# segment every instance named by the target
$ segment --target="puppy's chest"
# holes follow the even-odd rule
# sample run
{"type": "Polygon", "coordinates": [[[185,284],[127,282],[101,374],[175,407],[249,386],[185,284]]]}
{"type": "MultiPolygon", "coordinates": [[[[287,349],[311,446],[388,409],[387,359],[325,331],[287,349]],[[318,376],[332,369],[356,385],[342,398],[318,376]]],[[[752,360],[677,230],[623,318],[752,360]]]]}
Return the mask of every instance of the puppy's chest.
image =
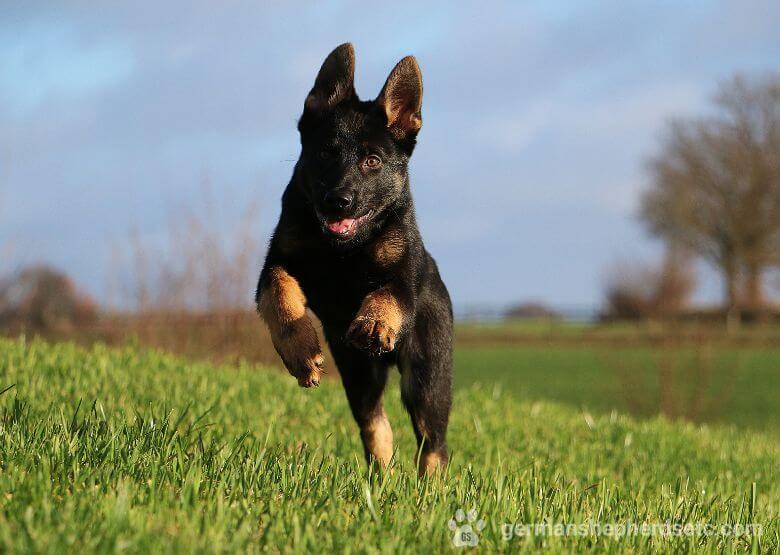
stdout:
{"type": "Polygon", "coordinates": [[[364,257],[350,257],[320,256],[314,255],[305,260],[300,260],[297,274],[309,305],[320,317],[352,317],[366,295],[386,283],[386,274],[364,257]]]}
{"type": "Polygon", "coordinates": [[[302,266],[300,273],[302,285],[307,296],[334,296],[344,300],[354,297],[361,297],[380,285],[383,272],[377,272],[370,262],[357,258],[343,258],[323,256],[313,256],[309,260],[300,262],[302,266]]]}

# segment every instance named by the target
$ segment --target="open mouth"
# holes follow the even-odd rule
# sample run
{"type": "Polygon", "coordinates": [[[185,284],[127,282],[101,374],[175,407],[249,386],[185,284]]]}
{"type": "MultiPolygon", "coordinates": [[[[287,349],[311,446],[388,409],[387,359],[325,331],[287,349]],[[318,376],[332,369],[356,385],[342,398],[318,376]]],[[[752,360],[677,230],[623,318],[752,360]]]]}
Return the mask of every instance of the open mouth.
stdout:
{"type": "Polygon", "coordinates": [[[325,226],[327,230],[338,237],[344,238],[353,235],[361,224],[363,224],[371,215],[372,211],[370,211],[365,214],[357,218],[346,218],[338,220],[329,220],[325,221],[325,226]]]}

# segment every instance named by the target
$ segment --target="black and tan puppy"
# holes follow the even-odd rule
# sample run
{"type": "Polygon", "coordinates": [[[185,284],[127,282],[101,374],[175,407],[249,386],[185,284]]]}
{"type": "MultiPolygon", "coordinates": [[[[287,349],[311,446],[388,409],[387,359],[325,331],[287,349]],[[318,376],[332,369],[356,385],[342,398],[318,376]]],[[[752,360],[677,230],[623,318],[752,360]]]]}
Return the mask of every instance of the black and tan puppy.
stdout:
{"type": "Polygon", "coordinates": [[[365,448],[366,457],[387,466],[393,453],[392,432],[381,401],[390,366],[396,364],[401,373],[402,399],[409,413],[421,451],[420,472],[431,472],[447,463],[446,432],[451,404],[452,314],[450,299],[431,255],[425,250],[415,219],[407,168],[421,125],[422,79],[416,59],[407,56],[394,67],[376,101],[360,101],[354,90],[354,51],[350,43],[336,48],[326,59],[307,98],[298,126],[303,149],[282,199],[282,209],[259,280],[256,299],[258,310],[268,325],[274,345],[288,370],[304,388],[319,384],[323,360],[318,338],[306,308],[310,308],[322,323],[365,448]]]}

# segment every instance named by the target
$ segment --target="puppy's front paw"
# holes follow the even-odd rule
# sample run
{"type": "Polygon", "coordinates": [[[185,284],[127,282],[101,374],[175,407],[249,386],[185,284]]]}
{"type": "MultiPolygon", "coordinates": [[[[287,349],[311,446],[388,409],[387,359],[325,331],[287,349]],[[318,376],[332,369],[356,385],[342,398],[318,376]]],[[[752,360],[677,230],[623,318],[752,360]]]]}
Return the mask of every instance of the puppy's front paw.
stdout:
{"type": "Polygon", "coordinates": [[[368,317],[363,317],[359,316],[353,321],[348,330],[346,337],[348,341],[356,347],[373,355],[378,355],[394,350],[396,339],[396,331],[389,326],[386,322],[368,317]]]}
{"type": "Polygon", "coordinates": [[[301,387],[308,388],[319,385],[324,368],[324,357],[320,352],[312,355],[290,358],[284,356],[283,361],[290,374],[297,379],[298,383],[301,387]]]}
{"type": "Polygon", "coordinates": [[[308,388],[319,385],[321,376],[324,372],[324,359],[316,333],[309,319],[305,318],[292,323],[282,330],[282,332],[272,337],[275,346],[285,366],[291,375],[296,378],[300,386],[308,388]]]}

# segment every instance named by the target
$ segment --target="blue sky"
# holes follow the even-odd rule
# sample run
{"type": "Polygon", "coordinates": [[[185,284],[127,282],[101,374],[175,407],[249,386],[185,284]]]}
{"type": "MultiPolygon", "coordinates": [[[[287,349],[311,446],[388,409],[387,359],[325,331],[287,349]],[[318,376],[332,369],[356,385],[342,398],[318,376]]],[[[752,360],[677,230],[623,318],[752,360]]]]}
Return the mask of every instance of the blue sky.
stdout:
{"type": "MultiPolygon", "coordinates": [[[[655,149],[661,127],[669,116],[702,113],[717,82],[734,74],[780,70],[780,3],[773,1],[739,2],[619,2],[407,3],[134,2],[121,5],[80,2],[3,6],[0,17],[0,271],[43,260],[65,269],[98,298],[105,294],[112,249],[135,227],[151,243],[165,236],[170,207],[198,201],[200,185],[207,179],[214,195],[225,200],[226,221],[248,201],[260,204],[259,235],[267,237],[278,215],[280,195],[289,178],[299,147],[295,123],[323,57],[340,42],[353,41],[357,52],[356,88],[364,99],[376,96],[393,64],[406,54],[418,56],[425,84],[424,125],[411,166],[412,184],[422,231],[458,306],[535,299],[560,307],[595,306],[600,302],[605,270],[616,258],[653,258],[660,250],[635,219],[638,192],[647,184],[642,160],[655,149]]],[[[714,275],[703,271],[700,299],[716,298],[720,288],[714,275]]]]}

